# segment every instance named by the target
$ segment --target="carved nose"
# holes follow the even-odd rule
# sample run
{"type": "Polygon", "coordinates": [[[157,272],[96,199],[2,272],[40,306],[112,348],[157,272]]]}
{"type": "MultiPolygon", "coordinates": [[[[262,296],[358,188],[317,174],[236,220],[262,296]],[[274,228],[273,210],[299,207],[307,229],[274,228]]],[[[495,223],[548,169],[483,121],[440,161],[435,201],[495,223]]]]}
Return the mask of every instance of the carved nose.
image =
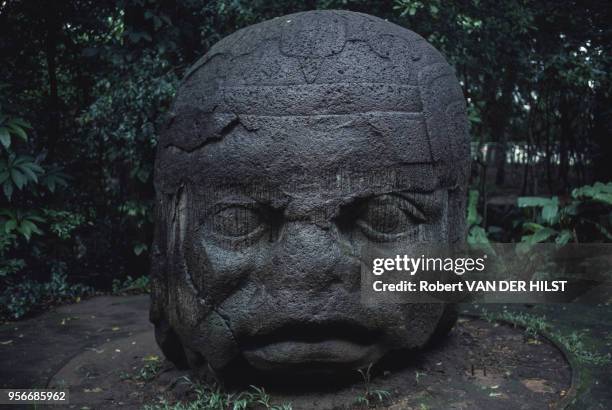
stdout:
{"type": "Polygon", "coordinates": [[[310,223],[302,222],[291,222],[285,225],[282,233],[275,247],[272,261],[275,274],[284,276],[285,285],[313,289],[319,289],[333,283],[341,281],[342,270],[346,270],[346,257],[342,253],[341,249],[330,231],[310,223]]]}

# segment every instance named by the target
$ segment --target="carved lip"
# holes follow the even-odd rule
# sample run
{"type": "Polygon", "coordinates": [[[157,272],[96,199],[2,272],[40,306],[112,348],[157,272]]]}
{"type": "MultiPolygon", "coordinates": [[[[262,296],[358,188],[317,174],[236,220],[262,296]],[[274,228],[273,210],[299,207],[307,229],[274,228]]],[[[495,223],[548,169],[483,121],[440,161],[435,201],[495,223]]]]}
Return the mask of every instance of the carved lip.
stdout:
{"type": "Polygon", "coordinates": [[[342,340],[359,345],[370,345],[375,343],[379,339],[380,335],[379,331],[369,329],[363,325],[350,321],[327,321],[323,322],[295,322],[287,323],[264,333],[261,333],[246,337],[242,341],[242,345],[245,349],[249,349],[261,347],[272,344],[287,342],[306,343],[316,343],[331,340],[342,340]]]}
{"type": "Polygon", "coordinates": [[[245,357],[254,367],[266,370],[279,370],[294,366],[305,369],[316,370],[322,366],[326,369],[331,370],[336,366],[343,367],[360,367],[379,358],[381,349],[376,343],[380,336],[379,332],[370,330],[361,325],[350,322],[338,322],[312,323],[293,323],[282,326],[268,333],[247,338],[243,346],[243,352],[245,357]]]}

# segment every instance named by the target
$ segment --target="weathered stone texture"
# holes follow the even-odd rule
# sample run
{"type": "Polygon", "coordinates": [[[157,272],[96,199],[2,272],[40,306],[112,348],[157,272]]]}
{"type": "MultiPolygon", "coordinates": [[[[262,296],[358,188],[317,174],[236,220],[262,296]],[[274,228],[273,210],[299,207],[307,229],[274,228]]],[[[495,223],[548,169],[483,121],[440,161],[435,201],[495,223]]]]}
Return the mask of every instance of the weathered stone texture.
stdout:
{"type": "Polygon", "coordinates": [[[157,328],[157,339],[165,354],[178,365],[205,368],[229,377],[237,369],[268,373],[308,373],[352,371],[401,350],[424,346],[435,332],[442,333],[453,324],[447,308],[440,304],[366,306],[360,303],[360,249],[370,241],[400,254],[412,242],[459,242],[465,237],[464,215],[469,147],[464,97],[452,70],[440,53],[415,33],[370,15],[341,11],[313,11],[284,16],[239,30],[218,43],[186,74],[172,109],[172,118],[162,136],[156,161],[157,225],[153,254],[153,287],[151,317],[157,328]]]}

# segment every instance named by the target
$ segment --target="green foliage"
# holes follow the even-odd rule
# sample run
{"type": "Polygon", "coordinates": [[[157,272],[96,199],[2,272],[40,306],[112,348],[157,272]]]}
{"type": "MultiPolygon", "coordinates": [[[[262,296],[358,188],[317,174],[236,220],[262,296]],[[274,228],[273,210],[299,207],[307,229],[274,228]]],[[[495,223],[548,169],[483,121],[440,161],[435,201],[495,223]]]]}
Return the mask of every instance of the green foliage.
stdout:
{"type": "Polygon", "coordinates": [[[367,406],[365,407],[370,407],[376,403],[381,404],[386,400],[391,397],[391,393],[385,390],[376,389],[372,389],[371,382],[371,376],[372,363],[370,363],[367,368],[357,369],[363,380],[364,386],[364,390],[362,394],[358,395],[355,401],[357,404],[367,406]]]}
{"type": "MultiPolygon", "coordinates": [[[[153,228],[153,161],[158,138],[172,98],[184,72],[218,40],[244,26],[289,13],[310,9],[348,9],[377,15],[419,33],[443,53],[455,69],[468,103],[468,114],[473,145],[518,143],[541,157],[539,168],[526,165],[523,192],[542,198],[544,185],[551,196],[543,206],[522,202],[511,231],[504,235],[517,242],[523,235],[526,245],[543,241],[610,240],[609,214],[605,215],[611,193],[597,185],[575,191],[569,205],[564,195],[574,186],[587,183],[592,173],[600,181],[609,181],[612,176],[609,165],[612,149],[606,126],[611,91],[609,42],[601,34],[609,26],[600,6],[575,7],[575,2],[474,1],[454,2],[411,0],[378,1],[368,0],[332,0],[271,2],[262,0],[229,0],[161,2],[134,0],[107,2],[79,0],[47,3],[43,14],[36,2],[14,1],[1,4],[0,25],[8,42],[0,42],[0,89],[0,285],[8,286],[31,277],[50,279],[49,261],[66,261],[70,275],[96,278],[97,285],[110,289],[112,281],[128,273],[147,274],[153,228]],[[546,181],[533,177],[546,167],[546,181]],[[580,174],[577,182],[569,182],[570,171],[580,174]]],[[[478,194],[470,193],[468,215],[469,243],[483,245],[499,237],[478,207],[486,206],[486,178],[478,194]]]]}
{"type": "Polygon", "coordinates": [[[0,182],[5,196],[10,201],[13,195],[14,189],[22,190],[29,184],[38,184],[41,176],[45,174],[45,170],[40,165],[34,158],[28,155],[23,155],[17,154],[10,148],[15,146],[13,139],[15,137],[27,142],[28,138],[26,130],[32,128],[30,125],[20,118],[5,116],[0,110],[0,141],[3,148],[2,154],[0,157],[0,182]]]}
{"type": "Polygon", "coordinates": [[[93,293],[93,289],[84,285],[68,283],[66,273],[59,270],[52,273],[51,280],[44,283],[28,280],[9,286],[0,293],[0,317],[9,320],[14,320],[19,319],[34,311],[50,305],[78,301],[82,297],[89,295],[93,293]]]}
{"type": "Polygon", "coordinates": [[[556,332],[556,340],[571,354],[580,362],[600,366],[606,365],[612,363],[612,356],[610,353],[602,354],[594,352],[586,346],[585,339],[586,338],[585,331],[574,331],[567,335],[562,335],[556,332]]]}
{"type": "Polygon", "coordinates": [[[560,331],[555,329],[545,316],[540,316],[521,312],[517,312],[506,310],[499,312],[490,312],[483,308],[482,313],[483,318],[491,322],[498,321],[505,321],[523,327],[528,336],[536,338],[543,335],[553,340],[558,343],[571,355],[579,362],[589,364],[600,366],[612,363],[612,356],[610,353],[602,354],[598,353],[587,347],[585,341],[588,336],[585,331],[574,331],[570,333],[560,331]]]}
{"type": "Polygon", "coordinates": [[[25,261],[22,259],[7,259],[2,261],[2,265],[0,265],[0,278],[9,276],[14,274],[18,272],[25,267],[25,261]]]}
{"type": "Polygon", "coordinates": [[[536,337],[550,330],[550,326],[547,321],[545,316],[541,316],[524,313],[505,310],[494,313],[483,309],[481,313],[483,318],[489,322],[502,321],[509,322],[523,327],[526,334],[532,337],[536,337]]]}
{"type": "Polygon", "coordinates": [[[45,219],[36,211],[26,211],[6,209],[0,209],[0,230],[5,237],[17,239],[14,233],[21,236],[29,241],[33,234],[43,235],[42,232],[37,225],[37,223],[44,223],[45,219]]]}
{"type": "MultiPolygon", "coordinates": [[[[24,155],[19,155],[9,152],[5,158],[0,159],[0,180],[2,184],[4,193],[8,200],[11,200],[15,188],[22,190],[26,185],[39,182],[39,178],[44,172],[43,168],[38,165],[32,157],[24,155]]],[[[9,147],[4,148],[8,150],[9,147]]]]}
{"type": "Polygon", "coordinates": [[[54,193],[57,187],[68,187],[69,176],[63,172],[61,167],[51,165],[46,168],[44,174],[40,180],[41,184],[49,190],[49,192],[54,193]]]}
{"type": "Polygon", "coordinates": [[[145,405],[145,410],[239,410],[259,409],[272,410],[291,410],[292,406],[288,403],[278,404],[273,404],[270,395],[262,388],[254,386],[248,391],[236,393],[227,393],[217,386],[205,386],[191,384],[196,395],[196,399],[188,402],[174,404],[170,404],[166,402],[156,405],[145,405]]]}
{"type": "Polygon", "coordinates": [[[74,299],[90,293],[91,289],[80,285],[69,285],[64,269],[51,271],[49,282],[39,282],[22,276],[21,272],[29,266],[26,257],[31,264],[38,257],[46,261],[47,266],[53,265],[55,261],[45,258],[45,248],[48,240],[52,240],[50,233],[55,233],[60,240],[68,240],[70,232],[83,223],[83,218],[69,212],[46,209],[41,206],[58,185],[67,186],[67,177],[58,166],[45,166],[42,162],[44,155],[33,156],[21,153],[30,149],[26,144],[29,140],[28,132],[32,130],[32,126],[20,118],[0,113],[0,182],[5,199],[4,205],[0,210],[0,284],[3,290],[0,296],[0,316],[12,319],[18,319],[40,307],[74,299]]]}
{"type": "Polygon", "coordinates": [[[155,355],[150,355],[143,358],[143,360],[145,363],[138,371],[131,375],[129,372],[123,372],[120,376],[121,380],[132,380],[140,382],[149,382],[155,379],[159,375],[162,370],[163,366],[162,362],[159,356],[155,355]]]}
{"type": "Polygon", "coordinates": [[[529,218],[522,222],[522,227],[524,234],[521,238],[521,251],[527,252],[533,244],[552,241],[561,246],[573,241],[577,242],[581,239],[591,242],[607,242],[612,240],[610,224],[612,212],[612,183],[597,183],[591,186],[585,186],[572,191],[571,199],[563,205],[556,196],[551,198],[535,197],[522,197],[518,199],[518,207],[529,211],[529,218]]]}
{"type": "Polygon", "coordinates": [[[470,190],[468,195],[467,212],[467,220],[468,234],[467,241],[469,245],[486,246],[490,243],[485,229],[481,224],[482,222],[482,217],[478,212],[479,191],[475,190],[470,190]]]}
{"type": "Polygon", "coordinates": [[[576,200],[581,200],[583,201],[588,200],[602,203],[608,205],[612,205],[612,183],[605,184],[598,182],[591,186],[586,186],[579,188],[574,189],[572,192],[572,197],[576,200]]]}
{"type": "Polygon", "coordinates": [[[84,215],[68,211],[44,209],[43,212],[45,219],[48,223],[49,231],[56,235],[61,240],[67,240],[71,238],[71,234],[80,226],[86,222],[86,219],[84,215]]]}
{"type": "Polygon", "coordinates": [[[0,115],[0,142],[5,149],[9,149],[11,145],[13,137],[19,138],[25,141],[29,140],[25,129],[32,129],[31,125],[26,122],[20,118],[13,118],[0,115]]]}
{"type": "Polygon", "coordinates": [[[123,59],[113,60],[117,76],[101,78],[95,87],[97,98],[83,113],[78,120],[83,134],[90,136],[84,142],[84,150],[98,153],[96,160],[104,164],[118,164],[113,167],[102,167],[99,177],[103,184],[106,201],[102,206],[107,210],[107,219],[99,222],[105,224],[118,224],[133,235],[125,238],[124,249],[131,249],[136,256],[146,255],[152,229],[152,191],[153,161],[158,132],[165,119],[164,113],[175,93],[178,78],[173,69],[159,52],[151,51],[141,56],[137,62],[128,65],[123,59]],[[129,193],[125,191],[124,186],[132,187],[129,193]]]}
{"type": "Polygon", "coordinates": [[[156,378],[161,369],[162,366],[160,362],[151,362],[153,363],[148,363],[143,366],[138,373],[136,377],[137,380],[147,382],[151,381],[156,378]]]}
{"type": "Polygon", "coordinates": [[[145,364],[136,374],[132,375],[126,373],[122,374],[120,378],[123,380],[132,380],[144,382],[149,382],[155,379],[161,370],[162,368],[162,363],[158,361],[154,361],[145,364]]]}
{"type": "Polygon", "coordinates": [[[150,280],[148,276],[143,276],[136,278],[132,278],[131,276],[127,276],[127,278],[123,282],[118,279],[113,279],[112,284],[112,293],[116,295],[150,293],[150,280]]]}

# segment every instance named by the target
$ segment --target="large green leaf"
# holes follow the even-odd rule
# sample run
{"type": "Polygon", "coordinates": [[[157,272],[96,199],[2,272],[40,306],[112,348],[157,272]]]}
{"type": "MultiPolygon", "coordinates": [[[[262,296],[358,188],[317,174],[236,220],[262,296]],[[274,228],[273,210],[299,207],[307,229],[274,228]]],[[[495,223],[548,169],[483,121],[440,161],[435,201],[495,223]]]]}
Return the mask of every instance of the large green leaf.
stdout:
{"type": "Polygon", "coordinates": [[[537,230],[534,234],[530,235],[526,235],[521,238],[521,242],[529,244],[541,243],[546,241],[550,238],[557,234],[557,231],[553,229],[547,227],[543,227],[542,229],[537,230]]]}
{"type": "Polygon", "coordinates": [[[28,139],[27,134],[23,128],[13,123],[9,122],[7,126],[10,132],[16,135],[25,141],[28,139]]]}
{"type": "Polygon", "coordinates": [[[19,171],[20,171],[26,176],[28,180],[31,180],[35,182],[38,182],[38,178],[35,172],[31,171],[33,169],[28,166],[23,165],[18,167],[19,171]]]}
{"type": "Polygon", "coordinates": [[[544,228],[544,226],[543,225],[531,222],[527,222],[522,225],[523,230],[532,232],[536,232],[544,228]]]}
{"type": "Polygon", "coordinates": [[[15,168],[10,169],[11,178],[16,187],[21,190],[26,183],[27,183],[27,179],[25,175],[17,169],[15,168]]]}
{"type": "Polygon", "coordinates": [[[8,149],[10,147],[11,143],[11,138],[8,129],[4,127],[0,127],[0,142],[4,147],[8,149]]]}
{"type": "Polygon", "coordinates": [[[18,126],[22,128],[31,129],[32,127],[29,123],[20,118],[14,118],[10,120],[9,120],[8,124],[10,125],[14,125],[18,126]]]}
{"type": "Polygon", "coordinates": [[[28,162],[21,164],[20,167],[27,168],[31,170],[31,171],[35,173],[40,174],[44,173],[44,169],[39,165],[35,162],[28,162]]]}
{"type": "Polygon", "coordinates": [[[57,186],[67,186],[68,184],[67,180],[69,179],[69,176],[64,173],[58,168],[54,168],[52,167],[42,176],[41,183],[49,189],[49,191],[54,192],[57,186]]]}
{"type": "Polygon", "coordinates": [[[545,242],[556,235],[557,231],[553,229],[547,227],[543,227],[531,235],[526,235],[521,238],[521,242],[517,244],[516,249],[517,254],[524,255],[528,253],[534,245],[538,243],[545,242]]]}
{"type": "Polygon", "coordinates": [[[30,239],[32,233],[41,234],[42,234],[42,232],[38,227],[38,226],[28,219],[26,219],[21,222],[18,228],[18,231],[26,236],[27,239],[30,239]]]}
{"type": "Polygon", "coordinates": [[[14,219],[9,219],[4,225],[4,230],[7,235],[17,227],[17,221],[14,219]]]}
{"type": "Polygon", "coordinates": [[[570,231],[566,229],[562,231],[561,231],[557,237],[556,236],[555,242],[559,245],[564,245],[568,243],[572,238],[573,240],[573,235],[571,231],[570,231]]]}
{"type": "Polygon", "coordinates": [[[42,223],[46,222],[46,219],[39,215],[35,214],[29,214],[27,217],[28,220],[42,223]]]}
{"type": "Polygon", "coordinates": [[[558,198],[553,196],[551,203],[543,206],[541,214],[542,220],[547,223],[551,225],[555,224],[558,219],[559,207],[558,198]]]}
{"type": "Polygon", "coordinates": [[[525,207],[543,207],[556,204],[558,205],[558,201],[557,197],[550,198],[542,197],[518,197],[518,207],[524,208],[525,207]]]}
{"type": "Polygon", "coordinates": [[[572,196],[577,199],[590,199],[612,205],[612,183],[608,183],[604,184],[600,182],[598,182],[591,186],[584,186],[580,188],[574,189],[572,192],[572,196]]]}

